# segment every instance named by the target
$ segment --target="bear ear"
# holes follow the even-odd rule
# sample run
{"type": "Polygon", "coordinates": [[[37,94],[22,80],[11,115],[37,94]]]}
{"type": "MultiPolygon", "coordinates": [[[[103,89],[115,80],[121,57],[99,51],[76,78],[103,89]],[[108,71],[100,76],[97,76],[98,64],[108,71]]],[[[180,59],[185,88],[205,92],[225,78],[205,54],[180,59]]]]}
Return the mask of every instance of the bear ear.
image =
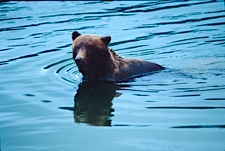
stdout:
{"type": "Polygon", "coordinates": [[[110,43],[111,39],[111,37],[109,36],[104,36],[106,37],[101,37],[101,38],[106,45],[108,45],[110,43]]]}
{"type": "Polygon", "coordinates": [[[72,33],[72,40],[74,41],[77,37],[81,35],[79,32],[75,31],[72,33]]]}

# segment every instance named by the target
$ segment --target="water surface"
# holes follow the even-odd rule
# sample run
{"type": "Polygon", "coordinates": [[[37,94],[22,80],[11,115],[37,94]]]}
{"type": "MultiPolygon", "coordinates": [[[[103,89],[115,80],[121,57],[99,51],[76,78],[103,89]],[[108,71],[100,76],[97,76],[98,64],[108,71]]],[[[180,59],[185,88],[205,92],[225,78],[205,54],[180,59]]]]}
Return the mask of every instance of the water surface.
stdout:
{"type": "Polygon", "coordinates": [[[49,150],[62,151],[66,150],[101,151],[110,150],[149,151],[153,150],[168,151],[174,150],[187,151],[193,150],[224,151],[225,147],[225,55],[225,10],[223,1],[214,1],[156,2],[139,1],[125,2],[117,1],[113,2],[0,2],[0,80],[0,88],[1,150],[8,151],[42,151],[49,150]],[[137,58],[155,62],[166,67],[164,71],[137,78],[125,83],[116,84],[106,83],[83,83],[77,68],[72,58],[71,40],[71,32],[77,30],[81,33],[90,33],[104,36],[109,35],[113,38],[110,47],[123,57],[137,58]]]}

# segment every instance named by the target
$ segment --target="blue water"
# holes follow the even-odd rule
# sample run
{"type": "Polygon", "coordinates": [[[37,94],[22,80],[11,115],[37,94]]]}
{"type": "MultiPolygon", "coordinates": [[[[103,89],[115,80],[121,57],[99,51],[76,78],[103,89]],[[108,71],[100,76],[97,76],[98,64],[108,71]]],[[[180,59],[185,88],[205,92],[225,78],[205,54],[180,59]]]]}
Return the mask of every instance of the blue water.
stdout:
{"type": "Polygon", "coordinates": [[[86,151],[104,151],[108,150],[125,151],[188,151],[192,150],[205,151],[225,151],[225,33],[225,10],[223,1],[186,1],[182,2],[166,1],[130,1],[98,2],[46,2],[0,2],[0,93],[1,151],[63,151],[67,150],[86,151]],[[154,62],[164,66],[166,70],[135,79],[125,83],[114,84],[106,83],[82,83],[81,76],[72,58],[71,34],[75,30],[87,34],[97,34],[103,36],[110,35],[112,39],[110,47],[123,57],[132,58],[137,58],[154,62]]]}

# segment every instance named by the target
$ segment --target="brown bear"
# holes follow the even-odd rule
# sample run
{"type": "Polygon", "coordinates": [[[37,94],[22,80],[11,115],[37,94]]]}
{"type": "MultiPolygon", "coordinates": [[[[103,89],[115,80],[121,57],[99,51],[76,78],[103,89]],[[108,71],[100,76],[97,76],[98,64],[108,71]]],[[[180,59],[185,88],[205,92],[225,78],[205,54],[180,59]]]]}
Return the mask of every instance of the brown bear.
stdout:
{"type": "Polygon", "coordinates": [[[72,34],[72,38],[73,42],[72,46],[73,52],[73,58],[79,70],[82,74],[84,80],[98,80],[103,81],[122,82],[130,80],[132,78],[142,76],[148,73],[165,69],[162,66],[152,62],[142,60],[134,59],[126,59],[122,57],[115,53],[112,49],[108,48],[108,44],[112,41],[110,36],[101,37],[97,35],[87,34],[81,35],[79,32],[75,31],[72,34]]]}

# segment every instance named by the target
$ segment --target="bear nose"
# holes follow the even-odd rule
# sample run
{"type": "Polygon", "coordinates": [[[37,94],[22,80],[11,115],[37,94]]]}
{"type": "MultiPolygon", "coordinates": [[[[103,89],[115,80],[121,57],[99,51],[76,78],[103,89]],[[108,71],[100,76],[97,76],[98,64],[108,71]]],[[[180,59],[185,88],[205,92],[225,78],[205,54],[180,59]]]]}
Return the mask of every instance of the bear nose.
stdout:
{"type": "Polygon", "coordinates": [[[81,64],[81,63],[83,59],[82,57],[76,57],[75,60],[76,64],[79,64],[77,65],[81,64]]]}

